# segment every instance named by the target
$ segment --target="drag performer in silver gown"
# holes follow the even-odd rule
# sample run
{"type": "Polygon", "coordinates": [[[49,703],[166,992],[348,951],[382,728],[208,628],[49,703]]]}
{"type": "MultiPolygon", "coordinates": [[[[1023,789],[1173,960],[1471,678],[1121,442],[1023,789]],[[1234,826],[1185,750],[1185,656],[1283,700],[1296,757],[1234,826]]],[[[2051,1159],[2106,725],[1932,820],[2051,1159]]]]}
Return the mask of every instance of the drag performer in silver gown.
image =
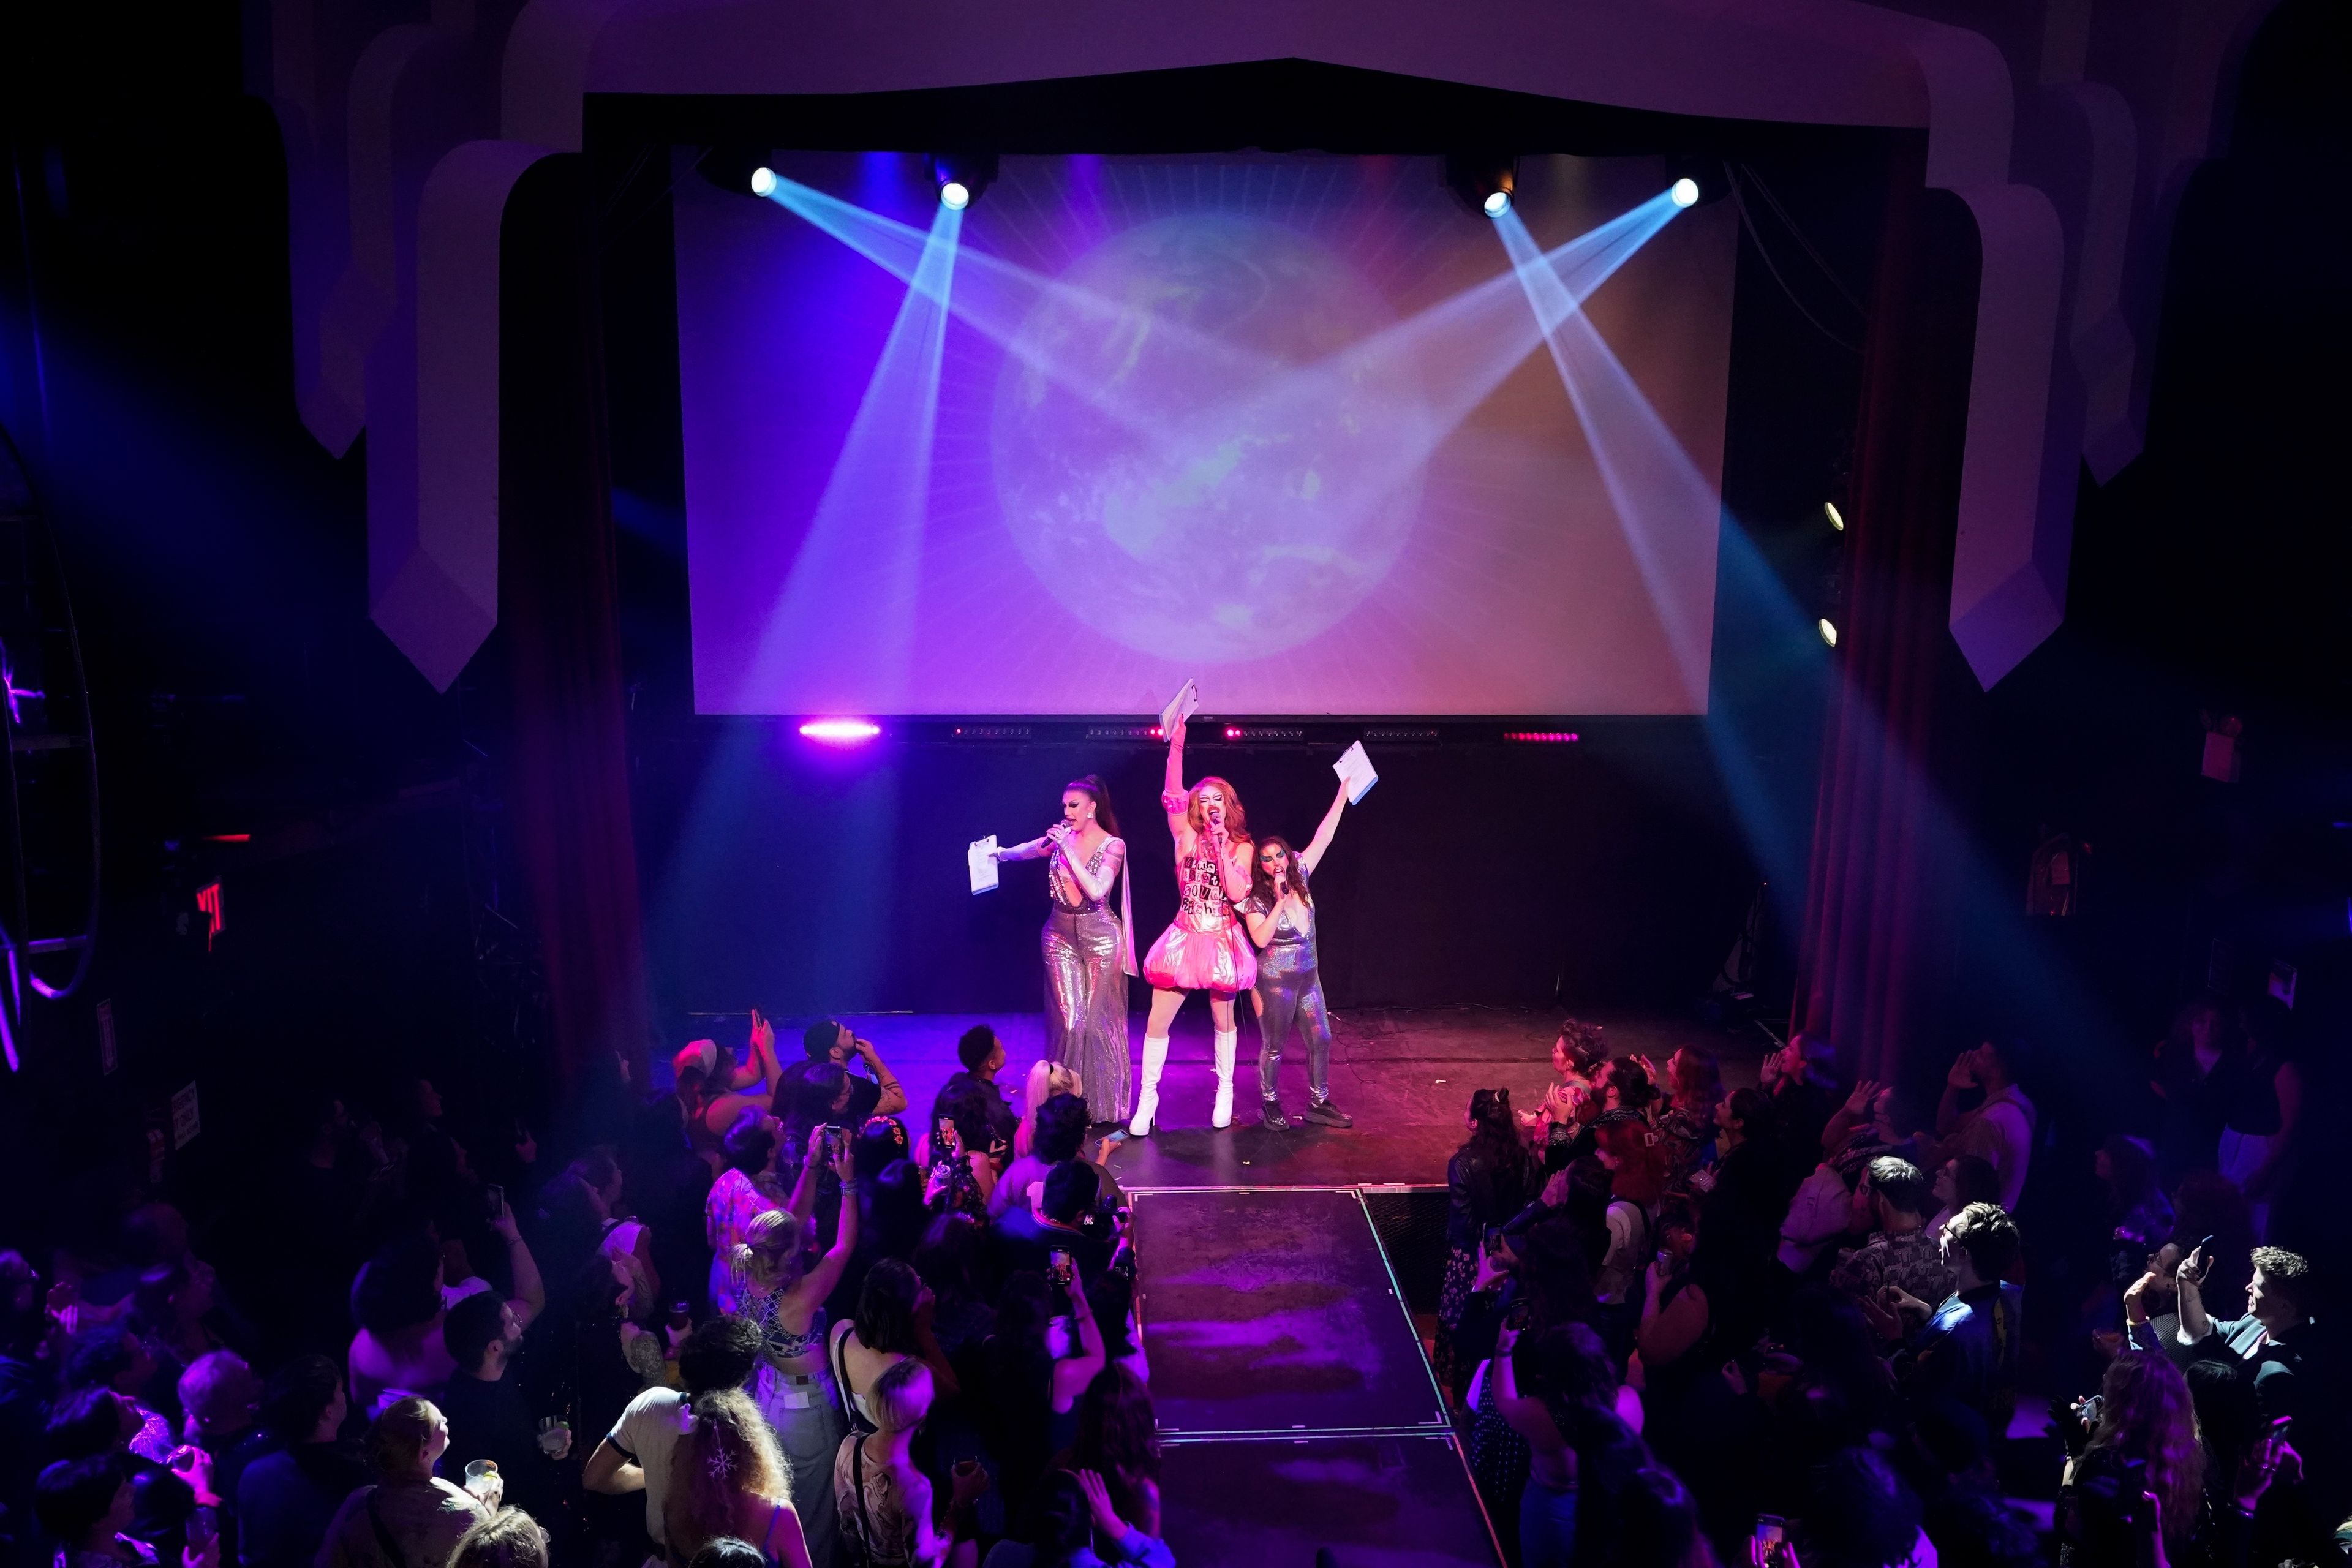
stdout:
{"type": "Polygon", "coordinates": [[[1126,1121],[1131,1109],[1127,1007],[1128,977],[1136,973],[1129,900],[1122,876],[1126,853],[1102,779],[1091,773],[1066,785],[1062,796],[1063,820],[1039,838],[995,851],[999,861],[1047,858],[1050,909],[1041,937],[1045,974],[1046,1059],[1075,1071],[1086,1087],[1090,1121],[1126,1121]],[[1114,882],[1122,891],[1118,911],[1109,906],[1114,882]]]}
{"type": "Polygon", "coordinates": [[[1344,782],[1307,848],[1297,852],[1279,836],[1259,840],[1252,864],[1252,893],[1240,909],[1251,938],[1260,950],[1255,990],[1262,1041],[1258,1065],[1264,1125],[1279,1131],[1291,1125],[1279,1102],[1277,1083],[1281,1053],[1295,1022],[1307,1044],[1310,1100],[1305,1120],[1341,1128],[1353,1124],[1330,1100],[1328,1076],[1332,1037],[1319,974],[1316,939],[1316,914],[1308,880],[1329,846],[1348,803],[1348,784],[1344,782]]]}

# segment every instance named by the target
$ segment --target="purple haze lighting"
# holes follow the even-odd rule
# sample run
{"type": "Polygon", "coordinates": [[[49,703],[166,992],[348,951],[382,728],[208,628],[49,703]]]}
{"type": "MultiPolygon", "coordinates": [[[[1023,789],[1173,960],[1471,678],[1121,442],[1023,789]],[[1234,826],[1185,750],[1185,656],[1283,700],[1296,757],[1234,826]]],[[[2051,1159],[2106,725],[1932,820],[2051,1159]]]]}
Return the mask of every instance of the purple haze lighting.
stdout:
{"type": "Polygon", "coordinates": [[[828,744],[841,745],[860,744],[877,737],[881,732],[878,725],[866,720],[835,718],[809,721],[800,725],[798,732],[804,738],[828,744]]]}

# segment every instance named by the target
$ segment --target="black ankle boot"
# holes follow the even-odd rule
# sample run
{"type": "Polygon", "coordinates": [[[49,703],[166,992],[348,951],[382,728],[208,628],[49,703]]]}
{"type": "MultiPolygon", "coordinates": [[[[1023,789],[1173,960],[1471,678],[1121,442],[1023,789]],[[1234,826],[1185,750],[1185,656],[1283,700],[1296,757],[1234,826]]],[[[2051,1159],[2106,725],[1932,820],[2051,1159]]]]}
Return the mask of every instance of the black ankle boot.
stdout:
{"type": "Polygon", "coordinates": [[[1327,1100],[1312,1100],[1303,1117],[1307,1121],[1338,1128],[1352,1127],[1352,1119],[1327,1100]]]}
{"type": "Polygon", "coordinates": [[[1277,1131],[1288,1130],[1293,1124],[1285,1114],[1277,1098],[1264,1098],[1262,1104],[1262,1124],[1270,1129],[1277,1131]]]}

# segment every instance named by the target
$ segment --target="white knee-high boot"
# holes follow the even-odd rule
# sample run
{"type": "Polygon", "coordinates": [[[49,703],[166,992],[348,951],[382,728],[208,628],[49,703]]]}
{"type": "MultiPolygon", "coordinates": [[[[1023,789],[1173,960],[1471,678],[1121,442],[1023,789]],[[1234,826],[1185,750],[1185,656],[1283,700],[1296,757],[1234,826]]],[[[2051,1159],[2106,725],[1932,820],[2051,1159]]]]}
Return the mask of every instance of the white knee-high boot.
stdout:
{"type": "Polygon", "coordinates": [[[1213,1128],[1223,1129],[1231,1123],[1238,1034],[1237,1030],[1216,1031],[1213,1037],[1216,1088],[1213,1113],[1213,1128]]]}
{"type": "Polygon", "coordinates": [[[1154,1037],[1148,1034],[1144,1038],[1139,1092],[1129,1127],[1130,1133],[1139,1138],[1151,1132],[1159,1100],[1159,1088],[1169,1050],[1169,1041],[1165,1036],[1154,1037]]]}

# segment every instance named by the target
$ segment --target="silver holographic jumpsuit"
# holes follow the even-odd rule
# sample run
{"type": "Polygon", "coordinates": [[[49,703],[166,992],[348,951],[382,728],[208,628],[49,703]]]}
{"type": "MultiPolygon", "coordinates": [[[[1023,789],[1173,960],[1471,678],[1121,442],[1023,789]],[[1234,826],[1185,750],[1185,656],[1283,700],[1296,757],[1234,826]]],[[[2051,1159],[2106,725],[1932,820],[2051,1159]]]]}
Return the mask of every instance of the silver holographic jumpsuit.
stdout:
{"type": "MultiPolygon", "coordinates": [[[[1292,907],[1286,900],[1270,940],[1259,954],[1255,989],[1262,1005],[1260,1022],[1262,1041],[1258,1067],[1262,1098],[1276,1098],[1281,1051],[1295,1020],[1307,1041],[1309,1091],[1318,1104],[1329,1100],[1328,1074],[1332,1040],[1324,993],[1319,982],[1313,908],[1307,906],[1303,926],[1292,924],[1292,907]]],[[[1245,907],[1259,915],[1268,912],[1265,905],[1254,897],[1245,907]]]]}

